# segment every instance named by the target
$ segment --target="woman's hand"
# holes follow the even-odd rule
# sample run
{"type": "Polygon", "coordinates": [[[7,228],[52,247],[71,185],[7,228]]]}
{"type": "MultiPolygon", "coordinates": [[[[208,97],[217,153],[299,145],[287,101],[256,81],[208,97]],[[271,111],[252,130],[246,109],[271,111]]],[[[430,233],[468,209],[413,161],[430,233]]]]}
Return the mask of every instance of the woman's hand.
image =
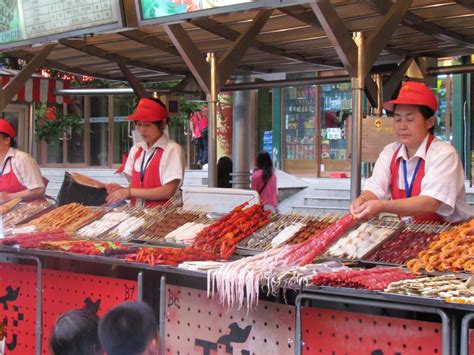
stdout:
{"type": "Polygon", "coordinates": [[[352,215],[356,215],[356,211],[360,208],[360,206],[366,202],[367,202],[367,199],[365,197],[361,196],[358,196],[350,205],[350,212],[352,215]]]}
{"type": "Polygon", "coordinates": [[[8,202],[12,200],[13,198],[12,194],[11,194],[7,192],[1,192],[0,195],[0,203],[3,204],[8,202]]]}
{"type": "Polygon", "coordinates": [[[124,188],[120,187],[120,188],[115,190],[107,195],[106,201],[108,205],[114,205],[119,203],[131,197],[130,194],[130,188],[124,188]]]}
{"type": "Polygon", "coordinates": [[[106,184],[106,187],[105,185],[108,194],[110,194],[115,191],[123,188],[122,186],[116,183],[109,183],[111,184],[106,184]]]}
{"type": "MultiPolygon", "coordinates": [[[[361,203],[358,207],[353,209],[351,204],[351,212],[356,219],[364,220],[368,220],[376,216],[380,213],[385,211],[385,203],[388,201],[382,200],[370,200],[361,203]]],[[[357,200],[352,203],[355,204],[357,200]]]]}

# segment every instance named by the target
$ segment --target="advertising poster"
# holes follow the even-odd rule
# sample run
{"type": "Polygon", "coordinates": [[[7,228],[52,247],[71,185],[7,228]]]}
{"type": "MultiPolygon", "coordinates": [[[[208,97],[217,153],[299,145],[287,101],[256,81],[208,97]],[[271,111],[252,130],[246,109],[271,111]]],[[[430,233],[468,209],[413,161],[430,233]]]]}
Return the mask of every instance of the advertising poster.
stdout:
{"type": "Polygon", "coordinates": [[[166,16],[179,14],[215,8],[216,7],[220,7],[233,5],[250,2],[254,2],[254,0],[141,0],[142,18],[146,20],[166,16]]]}

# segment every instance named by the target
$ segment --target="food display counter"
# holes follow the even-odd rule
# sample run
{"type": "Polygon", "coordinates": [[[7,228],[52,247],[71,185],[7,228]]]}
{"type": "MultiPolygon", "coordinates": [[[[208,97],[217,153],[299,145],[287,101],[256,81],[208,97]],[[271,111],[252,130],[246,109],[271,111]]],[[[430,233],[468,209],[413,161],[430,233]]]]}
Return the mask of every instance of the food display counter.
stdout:
{"type": "MultiPolygon", "coordinates": [[[[191,210],[178,207],[143,209],[124,207],[116,209],[87,207],[72,204],[55,208],[49,207],[27,222],[4,229],[5,235],[0,241],[0,301],[3,305],[6,354],[47,354],[50,329],[58,315],[70,309],[86,307],[101,315],[113,306],[126,300],[143,299],[154,307],[159,319],[164,354],[259,353],[299,354],[330,353],[391,353],[425,353],[454,354],[469,347],[474,291],[469,278],[471,271],[471,221],[455,226],[444,224],[403,224],[390,216],[359,224],[350,216],[292,216],[270,214],[259,204],[238,206],[228,213],[217,217],[195,207],[191,210]]],[[[18,206],[3,217],[6,221],[22,206],[18,206]]]]}

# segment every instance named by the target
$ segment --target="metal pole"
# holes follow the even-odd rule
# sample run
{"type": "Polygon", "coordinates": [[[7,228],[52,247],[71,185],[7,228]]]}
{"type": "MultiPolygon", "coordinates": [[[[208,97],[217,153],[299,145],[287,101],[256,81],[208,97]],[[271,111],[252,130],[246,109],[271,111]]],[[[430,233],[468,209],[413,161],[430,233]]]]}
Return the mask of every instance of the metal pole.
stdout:
{"type": "Polygon", "coordinates": [[[460,354],[463,355],[468,355],[469,353],[469,340],[470,342],[469,333],[469,327],[470,323],[474,318],[474,313],[469,313],[463,317],[461,325],[460,340],[460,354]]]}
{"type": "Polygon", "coordinates": [[[143,271],[141,271],[138,273],[137,282],[137,301],[143,301],[143,271]]]}
{"type": "Polygon", "coordinates": [[[381,74],[377,74],[375,75],[377,87],[378,88],[377,93],[377,102],[376,115],[378,116],[382,116],[383,95],[383,83],[382,76],[381,74]]]}
{"type": "Polygon", "coordinates": [[[165,354],[165,341],[166,333],[165,334],[166,317],[166,274],[161,275],[160,284],[160,293],[159,316],[159,330],[160,336],[161,354],[165,354]]]}
{"type": "MultiPolygon", "coordinates": [[[[240,189],[249,189],[249,181],[250,161],[253,164],[255,157],[251,157],[251,148],[252,142],[251,137],[252,113],[252,109],[254,101],[250,90],[235,92],[233,96],[233,108],[232,151],[233,170],[232,177],[232,187],[240,189]]],[[[247,81],[251,79],[247,76],[240,76],[236,78],[236,82],[247,81]]]]}
{"type": "Polygon", "coordinates": [[[217,61],[214,53],[208,53],[207,59],[210,65],[210,80],[211,92],[207,95],[208,107],[208,187],[217,187],[217,138],[216,134],[217,120],[217,101],[218,97],[217,82],[217,61]]]}
{"type": "Polygon", "coordinates": [[[353,200],[359,196],[361,191],[361,155],[362,151],[361,147],[362,123],[362,102],[365,78],[364,69],[364,38],[362,32],[356,32],[354,35],[354,40],[358,48],[358,60],[357,77],[351,78],[352,90],[352,145],[351,168],[351,200],[353,200]]]}

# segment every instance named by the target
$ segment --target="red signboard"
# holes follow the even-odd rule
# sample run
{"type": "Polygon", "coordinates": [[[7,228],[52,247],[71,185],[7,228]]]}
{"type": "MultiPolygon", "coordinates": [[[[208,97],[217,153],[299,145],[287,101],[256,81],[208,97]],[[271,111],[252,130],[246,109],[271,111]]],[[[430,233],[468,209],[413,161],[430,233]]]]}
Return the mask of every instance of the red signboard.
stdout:
{"type": "Polygon", "coordinates": [[[247,309],[229,310],[221,305],[217,297],[209,300],[205,291],[171,285],[167,285],[165,337],[165,354],[207,354],[211,355],[232,354],[248,355],[253,354],[268,354],[289,355],[294,354],[295,316],[295,307],[271,302],[260,301],[257,309],[247,312],[247,309]]]}
{"type": "Polygon", "coordinates": [[[428,322],[382,316],[312,308],[303,308],[302,313],[303,354],[403,354],[442,354],[441,324],[428,322]]]}
{"type": "MultiPolygon", "coordinates": [[[[67,311],[80,308],[87,308],[101,316],[114,306],[128,300],[135,300],[137,296],[137,282],[128,280],[49,270],[43,270],[43,288],[42,305],[43,309],[42,342],[42,354],[49,354],[49,339],[52,328],[58,316],[67,311]]],[[[27,355],[35,353],[36,292],[36,282],[37,274],[35,266],[24,266],[6,263],[0,263],[0,321],[6,323],[7,338],[6,345],[6,354],[16,354],[27,355]]]]}

